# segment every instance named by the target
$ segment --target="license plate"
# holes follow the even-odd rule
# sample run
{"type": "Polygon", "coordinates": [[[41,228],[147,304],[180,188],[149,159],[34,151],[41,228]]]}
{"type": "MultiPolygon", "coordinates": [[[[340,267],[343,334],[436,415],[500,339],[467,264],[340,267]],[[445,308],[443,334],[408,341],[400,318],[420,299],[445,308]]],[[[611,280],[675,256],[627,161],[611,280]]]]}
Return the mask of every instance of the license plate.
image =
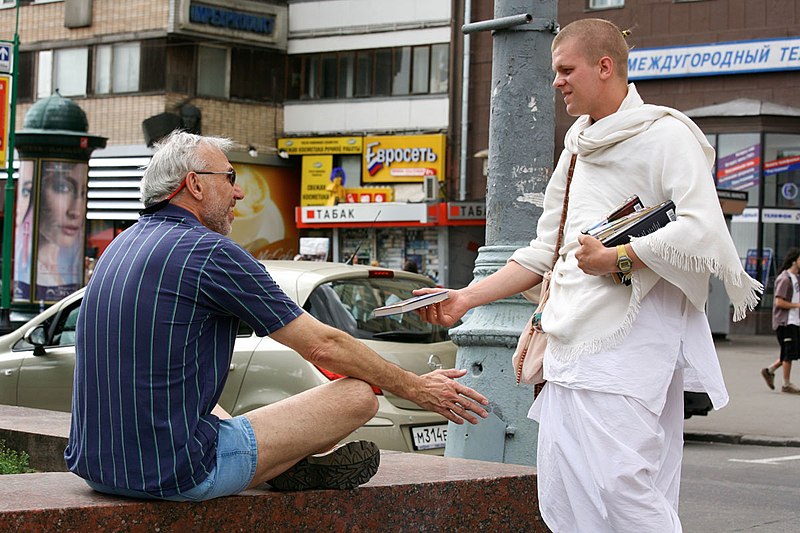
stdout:
{"type": "Polygon", "coordinates": [[[413,442],[415,450],[425,450],[445,447],[447,435],[447,424],[413,427],[411,429],[413,442]]]}

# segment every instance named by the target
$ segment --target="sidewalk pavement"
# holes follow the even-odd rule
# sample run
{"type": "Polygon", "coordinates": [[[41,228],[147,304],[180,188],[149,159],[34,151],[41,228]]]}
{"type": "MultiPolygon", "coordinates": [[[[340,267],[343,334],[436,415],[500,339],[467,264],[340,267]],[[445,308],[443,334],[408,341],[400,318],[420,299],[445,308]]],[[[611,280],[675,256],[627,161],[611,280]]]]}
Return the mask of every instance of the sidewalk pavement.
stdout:
{"type": "MultiPolygon", "coordinates": [[[[774,335],[731,335],[725,340],[717,340],[716,346],[730,399],[729,404],[721,410],[709,412],[707,416],[693,416],[685,422],[685,440],[694,440],[781,446],[800,446],[800,395],[780,392],[783,381],[781,368],[776,373],[775,384],[776,390],[769,390],[759,371],[779,358],[779,345],[774,335]]],[[[800,360],[793,364],[791,380],[800,386],[800,360]]]]}

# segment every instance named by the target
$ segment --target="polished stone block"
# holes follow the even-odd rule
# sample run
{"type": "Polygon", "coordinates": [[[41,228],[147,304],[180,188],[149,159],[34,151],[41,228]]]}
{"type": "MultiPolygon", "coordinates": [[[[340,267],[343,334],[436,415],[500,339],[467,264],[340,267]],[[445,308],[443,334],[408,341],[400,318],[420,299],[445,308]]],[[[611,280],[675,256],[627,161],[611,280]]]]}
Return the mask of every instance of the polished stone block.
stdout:
{"type": "Polygon", "coordinates": [[[246,491],[240,495],[199,503],[148,502],[107,496],[93,492],[82,480],[71,474],[60,472],[3,476],[0,480],[0,531],[238,531],[272,530],[289,531],[522,531],[538,532],[547,530],[538,513],[535,469],[524,466],[392,452],[385,452],[377,476],[368,483],[354,490],[336,491],[277,492],[266,488],[246,491]]]}

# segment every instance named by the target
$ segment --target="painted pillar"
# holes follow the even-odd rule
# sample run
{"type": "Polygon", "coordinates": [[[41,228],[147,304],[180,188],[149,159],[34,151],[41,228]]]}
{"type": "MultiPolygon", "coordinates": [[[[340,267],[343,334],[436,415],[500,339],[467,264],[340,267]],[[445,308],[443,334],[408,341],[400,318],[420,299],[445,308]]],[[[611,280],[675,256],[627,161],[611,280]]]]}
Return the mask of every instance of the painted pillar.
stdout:
{"type": "MultiPolygon", "coordinates": [[[[491,104],[487,190],[486,245],[479,250],[474,271],[474,282],[487,277],[503,266],[515,249],[526,244],[534,237],[537,222],[542,210],[544,192],[553,167],[555,117],[553,79],[550,48],[556,25],[557,1],[513,0],[495,0],[495,23],[526,13],[532,16],[530,22],[494,31],[491,104]]],[[[518,296],[475,309],[465,322],[450,332],[458,347],[457,367],[469,370],[462,382],[484,394],[492,401],[490,418],[474,426],[449,423],[446,456],[535,465],[538,425],[526,416],[532,402],[532,386],[516,386],[511,360],[520,332],[533,310],[532,304],[518,296]]],[[[481,26],[475,29],[494,29],[490,20],[481,26]]]]}

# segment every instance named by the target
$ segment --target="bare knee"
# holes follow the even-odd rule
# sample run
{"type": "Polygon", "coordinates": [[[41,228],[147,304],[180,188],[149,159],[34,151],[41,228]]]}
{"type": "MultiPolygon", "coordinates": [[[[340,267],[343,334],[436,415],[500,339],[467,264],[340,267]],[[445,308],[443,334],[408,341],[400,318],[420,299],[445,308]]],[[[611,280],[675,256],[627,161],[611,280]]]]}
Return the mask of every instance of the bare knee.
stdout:
{"type": "Polygon", "coordinates": [[[377,413],[378,407],[378,401],[372,387],[367,383],[357,379],[349,378],[341,379],[342,385],[345,388],[343,400],[343,404],[357,417],[363,420],[362,424],[369,420],[377,413]]]}

